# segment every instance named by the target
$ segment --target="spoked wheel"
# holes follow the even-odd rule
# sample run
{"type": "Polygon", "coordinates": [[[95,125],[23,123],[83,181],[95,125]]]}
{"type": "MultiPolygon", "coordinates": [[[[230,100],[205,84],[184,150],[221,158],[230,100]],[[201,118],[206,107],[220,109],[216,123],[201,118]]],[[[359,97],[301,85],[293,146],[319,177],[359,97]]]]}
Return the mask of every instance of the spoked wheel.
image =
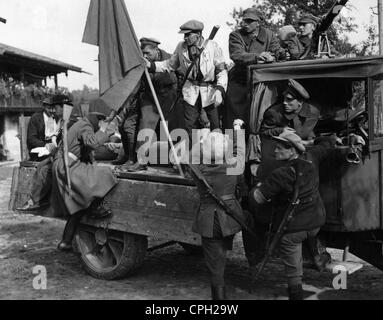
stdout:
{"type": "Polygon", "coordinates": [[[76,244],[81,256],[82,262],[87,272],[94,277],[107,280],[119,279],[132,274],[142,265],[148,245],[147,237],[140,235],[111,230],[106,231],[105,229],[92,227],[93,226],[80,225],[76,235],[76,244]]]}

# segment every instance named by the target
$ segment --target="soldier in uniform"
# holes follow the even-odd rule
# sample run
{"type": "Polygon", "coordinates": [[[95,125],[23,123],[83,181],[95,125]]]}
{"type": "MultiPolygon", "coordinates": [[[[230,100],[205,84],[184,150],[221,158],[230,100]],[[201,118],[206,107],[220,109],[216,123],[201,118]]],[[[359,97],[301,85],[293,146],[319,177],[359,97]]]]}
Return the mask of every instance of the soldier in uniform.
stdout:
{"type": "MultiPolygon", "coordinates": [[[[245,164],[245,143],[243,130],[240,130],[243,122],[237,119],[234,129],[234,156],[226,158],[230,142],[225,135],[219,132],[211,132],[202,140],[201,147],[196,143],[192,150],[192,163],[202,158],[202,164],[198,165],[198,168],[207,182],[214,190],[236,213],[243,220],[246,220],[240,204],[236,197],[236,190],[240,177],[243,173],[245,164]]],[[[201,235],[204,255],[210,278],[212,299],[215,300],[222,300],[226,299],[226,292],[225,288],[224,275],[226,260],[226,251],[232,249],[233,238],[235,234],[241,231],[241,227],[234,219],[227,215],[221,207],[216,201],[208,192],[205,186],[193,173],[192,175],[196,183],[200,196],[200,206],[193,225],[193,231],[201,235]]]]}
{"type": "Polygon", "coordinates": [[[61,136],[61,126],[63,103],[70,103],[69,96],[58,94],[43,100],[44,111],[33,114],[28,124],[27,137],[27,145],[30,152],[35,148],[46,148],[49,154],[38,158],[38,153],[30,153],[30,160],[39,162],[36,168],[36,171],[33,177],[33,184],[31,190],[30,198],[25,205],[16,209],[22,211],[32,211],[46,208],[49,204],[49,198],[52,182],[52,163],[51,158],[56,150],[59,141],[61,136]]]}
{"type": "Polygon", "coordinates": [[[298,37],[299,43],[297,44],[300,52],[299,59],[313,59],[317,45],[316,43],[313,43],[313,38],[314,32],[318,24],[319,19],[311,14],[307,14],[302,16],[298,23],[299,25],[299,29],[300,33],[298,37]]]}
{"type": "MultiPolygon", "coordinates": [[[[262,184],[255,187],[250,193],[249,198],[253,202],[251,206],[254,210],[261,210],[259,206],[267,202],[271,202],[274,217],[273,230],[277,229],[290,202],[296,185],[298,189],[298,204],[280,242],[280,256],[285,266],[285,272],[287,279],[289,299],[294,300],[303,300],[302,279],[303,272],[302,263],[302,244],[305,240],[314,239],[325,221],[325,209],[319,193],[319,163],[330,157],[344,159],[345,155],[349,152],[348,148],[344,149],[334,149],[335,141],[332,136],[316,139],[316,145],[306,152],[305,146],[301,138],[297,134],[285,129],[280,135],[274,138],[277,142],[275,149],[275,157],[277,161],[285,161],[285,165],[273,171],[262,184]]],[[[315,254],[314,259],[315,263],[322,268],[331,260],[328,254],[315,254]]],[[[355,145],[364,143],[360,137],[354,136],[351,140],[355,145]]]]}
{"type": "Polygon", "coordinates": [[[68,133],[68,155],[69,173],[71,182],[72,196],[70,197],[68,193],[67,179],[64,161],[64,154],[62,146],[58,149],[53,161],[52,204],[54,211],[56,217],[63,217],[68,218],[64,231],[62,239],[58,246],[58,250],[67,251],[72,250],[72,242],[77,226],[83,215],[89,211],[96,218],[102,218],[110,214],[110,211],[102,205],[102,200],[111,189],[117,184],[117,180],[109,167],[102,166],[98,166],[92,163],[93,156],[92,151],[104,144],[110,138],[106,132],[107,123],[102,120],[106,118],[105,114],[94,112],[91,108],[89,114],[85,117],[78,120],[74,114],[68,133]]]}
{"type": "MultiPolygon", "coordinates": [[[[256,172],[255,183],[262,182],[268,177],[273,170],[285,164],[284,161],[277,161],[274,156],[276,142],[273,137],[283,132],[286,127],[294,129],[298,135],[302,138],[305,145],[312,143],[315,136],[314,129],[319,119],[320,112],[317,108],[308,103],[310,96],[306,89],[297,81],[290,79],[286,89],[283,94],[284,98],[284,102],[270,107],[265,111],[260,131],[261,145],[261,162],[256,172]]],[[[266,203],[263,208],[263,210],[259,210],[254,218],[258,222],[257,229],[259,237],[256,241],[249,236],[245,230],[243,233],[243,238],[244,246],[247,258],[251,267],[255,266],[263,255],[265,235],[269,221],[271,206],[266,203]]]]}
{"type": "Polygon", "coordinates": [[[209,120],[211,130],[220,128],[219,117],[217,107],[221,105],[223,101],[227,87],[227,71],[225,62],[222,51],[216,42],[212,41],[208,41],[207,45],[202,54],[199,56],[204,40],[202,33],[204,26],[202,22],[195,20],[190,20],[181,26],[179,33],[184,34],[184,41],[180,42],[171,57],[164,61],[147,64],[151,72],[166,72],[179,70],[181,74],[185,75],[188,68],[193,61],[197,60],[195,65],[190,73],[182,91],[184,103],[184,115],[185,127],[191,140],[192,136],[192,130],[198,128],[198,123],[202,108],[205,111],[209,120]]]}
{"type": "Polygon", "coordinates": [[[229,72],[229,81],[227,94],[224,111],[225,112],[224,121],[225,128],[232,128],[233,120],[239,118],[246,122],[249,117],[250,107],[250,93],[247,84],[248,75],[247,68],[250,65],[260,63],[271,63],[285,58],[285,51],[281,48],[278,40],[272,31],[262,26],[264,21],[261,13],[254,8],[250,8],[243,11],[242,28],[231,33],[229,37],[229,46],[230,58],[234,61],[235,65],[229,72]]]}

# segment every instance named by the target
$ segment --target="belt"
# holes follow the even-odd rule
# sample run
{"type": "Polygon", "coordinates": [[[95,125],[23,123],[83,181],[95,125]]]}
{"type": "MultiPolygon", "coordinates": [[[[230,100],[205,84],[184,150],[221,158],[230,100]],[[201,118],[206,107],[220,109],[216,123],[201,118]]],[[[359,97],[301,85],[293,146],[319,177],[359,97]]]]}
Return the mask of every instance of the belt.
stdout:
{"type": "Polygon", "coordinates": [[[73,154],[74,153],[68,152],[68,157],[75,161],[79,160],[78,159],[78,157],[73,154]]]}
{"type": "Polygon", "coordinates": [[[194,85],[202,87],[206,87],[211,86],[215,84],[215,82],[211,81],[201,81],[190,79],[187,80],[192,83],[194,85]]]}
{"type": "Polygon", "coordinates": [[[230,195],[226,195],[220,196],[222,200],[226,201],[229,200],[237,200],[236,196],[233,194],[228,194],[230,195]]]}

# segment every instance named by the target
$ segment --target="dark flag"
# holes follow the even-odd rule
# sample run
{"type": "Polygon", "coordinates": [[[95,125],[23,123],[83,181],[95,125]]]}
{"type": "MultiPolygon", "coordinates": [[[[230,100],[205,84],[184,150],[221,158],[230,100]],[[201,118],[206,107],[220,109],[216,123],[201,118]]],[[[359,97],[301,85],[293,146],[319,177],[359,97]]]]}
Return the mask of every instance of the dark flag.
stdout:
{"type": "Polygon", "coordinates": [[[99,46],[99,83],[101,99],[116,112],[123,105],[139,84],[145,68],[145,63],[130,19],[125,4],[123,0],[91,0],[88,16],[82,41],[90,44],[99,46]]]}

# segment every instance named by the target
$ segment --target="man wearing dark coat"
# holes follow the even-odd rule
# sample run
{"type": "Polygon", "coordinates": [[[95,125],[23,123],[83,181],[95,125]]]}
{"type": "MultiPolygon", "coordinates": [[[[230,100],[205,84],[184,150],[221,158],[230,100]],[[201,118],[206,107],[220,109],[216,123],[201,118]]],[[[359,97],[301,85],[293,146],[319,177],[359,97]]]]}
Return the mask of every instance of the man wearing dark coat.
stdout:
{"type": "Polygon", "coordinates": [[[56,217],[64,217],[68,218],[64,231],[62,239],[58,246],[59,250],[67,251],[72,249],[72,241],[78,224],[85,213],[91,214],[97,218],[102,218],[110,214],[110,211],[103,207],[101,201],[107,194],[118,182],[109,167],[103,166],[98,166],[92,163],[92,151],[104,144],[110,138],[106,132],[107,123],[102,120],[106,118],[105,114],[95,112],[90,109],[88,116],[80,119],[72,124],[68,131],[68,149],[69,171],[71,183],[72,196],[69,196],[67,179],[64,162],[64,154],[62,144],[59,148],[54,158],[53,163],[52,204],[56,217]],[[96,120],[91,116],[96,115],[96,120]]]}
{"type": "MultiPolygon", "coordinates": [[[[303,300],[302,278],[303,274],[302,261],[302,243],[307,240],[315,239],[321,227],[325,224],[326,218],[325,208],[319,193],[319,164],[329,157],[343,161],[349,149],[335,149],[335,138],[327,137],[317,139],[315,145],[307,151],[301,138],[296,134],[286,129],[279,135],[273,138],[277,141],[275,149],[275,157],[277,161],[284,161],[285,165],[273,171],[264,182],[251,190],[249,197],[252,202],[251,208],[256,211],[261,209],[261,205],[267,202],[271,202],[273,214],[273,227],[274,233],[280,224],[288,206],[291,202],[296,183],[298,184],[298,204],[289,223],[286,227],[279,245],[281,258],[285,267],[285,274],[287,278],[289,300],[303,300]]],[[[316,264],[322,270],[332,257],[327,254],[317,254],[313,257],[316,264]]],[[[352,143],[363,144],[360,137],[354,135],[352,143]]]]}
{"type": "Polygon", "coordinates": [[[61,125],[63,104],[69,102],[69,96],[58,94],[43,100],[44,111],[33,114],[28,124],[27,137],[27,144],[30,155],[30,160],[39,162],[36,168],[36,171],[33,177],[33,184],[31,190],[30,198],[23,207],[16,209],[22,211],[30,211],[43,209],[49,205],[49,197],[51,189],[52,179],[52,163],[51,158],[56,150],[61,134],[61,125]],[[31,153],[34,148],[46,148],[46,155],[39,157],[37,153],[31,153]]]}
{"type": "MultiPolygon", "coordinates": [[[[146,165],[141,163],[138,158],[135,163],[135,150],[139,149],[143,142],[136,140],[137,133],[143,129],[150,129],[158,132],[159,120],[160,118],[153,96],[146,78],[142,78],[140,90],[136,95],[127,111],[127,115],[122,134],[122,141],[124,146],[125,158],[128,162],[123,168],[129,171],[137,171],[146,169],[146,165]]],[[[170,108],[176,98],[177,92],[177,78],[174,72],[160,73],[151,74],[152,82],[158,99],[166,120],[170,120],[169,128],[178,127],[178,118],[169,114],[170,108]]],[[[169,59],[171,55],[159,48],[160,41],[153,38],[141,38],[140,41],[143,55],[149,62],[162,61],[169,59]]],[[[179,109],[174,108],[172,115],[179,109]]]]}
{"type": "Polygon", "coordinates": [[[285,52],[281,47],[279,41],[272,31],[262,26],[263,18],[262,14],[254,8],[248,8],[243,13],[242,28],[231,33],[229,37],[229,49],[230,57],[236,65],[229,71],[229,79],[224,111],[225,112],[224,121],[225,128],[232,128],[233,119],[242,119],[245,123],[249,120],[250,104],[250,91],[248,85],[248,66],[259,63],[271,63],[276,61],[285,59],[285,52]]]}

